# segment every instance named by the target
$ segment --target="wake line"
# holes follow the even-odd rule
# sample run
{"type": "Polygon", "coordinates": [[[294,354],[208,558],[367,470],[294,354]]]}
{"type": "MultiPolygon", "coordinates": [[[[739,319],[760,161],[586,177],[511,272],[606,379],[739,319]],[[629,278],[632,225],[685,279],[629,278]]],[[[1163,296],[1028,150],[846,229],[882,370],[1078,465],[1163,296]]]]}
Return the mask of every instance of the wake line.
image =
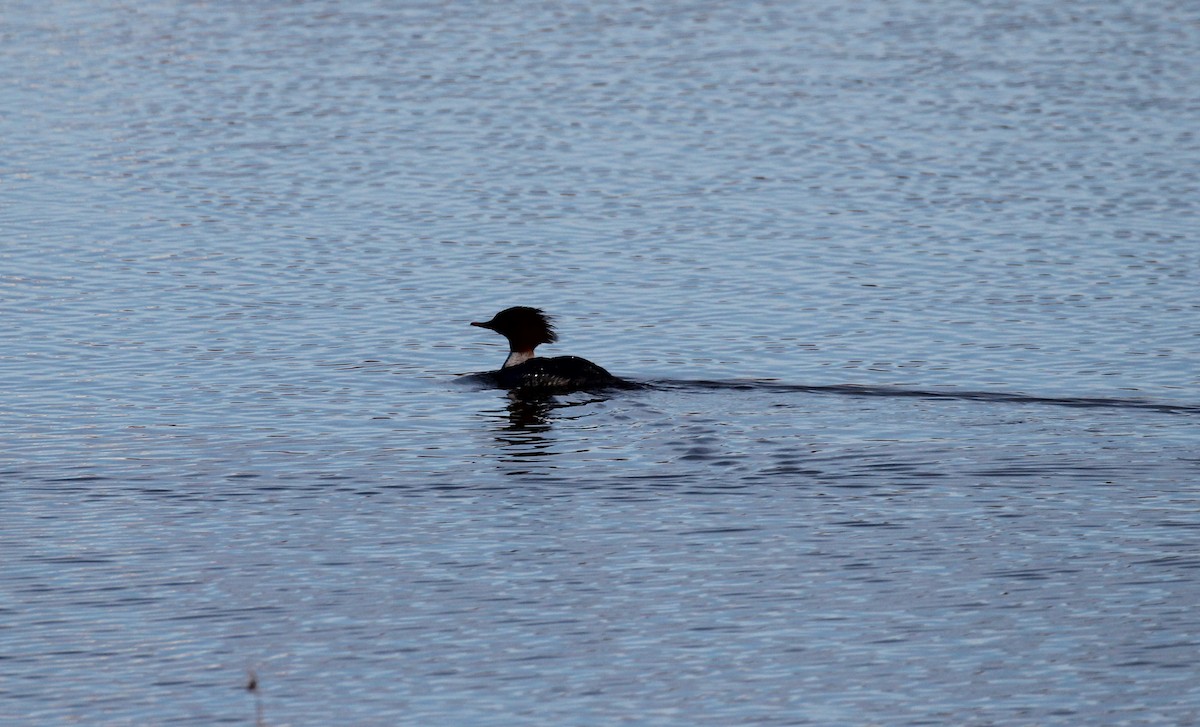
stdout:
{"type": "Polygon", "coordinates": [[[999,403],[1030,404],[1082,408],[1132,409],[1174,414],[1200,414],[1200,405],[1188,404],[1173,404],[1137,399],[1090,397],[1049,397],[1003,392],[973,391],[939,391],[908,389],[895,387],[847,384],[843,385],[800,385],[761,380],[657,380],[644,382],[652,388],[773,391],[863,397],[912,398],[977,401],[999,403]]]}

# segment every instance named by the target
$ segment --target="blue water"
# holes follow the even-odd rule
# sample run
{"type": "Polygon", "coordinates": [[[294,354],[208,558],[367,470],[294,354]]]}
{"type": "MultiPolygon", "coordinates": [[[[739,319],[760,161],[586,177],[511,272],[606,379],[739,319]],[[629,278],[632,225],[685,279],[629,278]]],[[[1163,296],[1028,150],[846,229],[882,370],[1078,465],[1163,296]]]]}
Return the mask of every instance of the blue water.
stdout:
{"type": "Polygon", "coordinates": [[[1200,10],[1173,2],[563,3],[8,3],[0,12],[0,518],[0,721],[17,724],[480,725],[1188,724],[1200,721],[1200,223],[1200,10]],[[503,339],[467,324],[519,303],[555,314],[562,340],[544,353],[583,355],[647,389],[526,401],[455,382],[456,375],[500,365],[503,339]]]}

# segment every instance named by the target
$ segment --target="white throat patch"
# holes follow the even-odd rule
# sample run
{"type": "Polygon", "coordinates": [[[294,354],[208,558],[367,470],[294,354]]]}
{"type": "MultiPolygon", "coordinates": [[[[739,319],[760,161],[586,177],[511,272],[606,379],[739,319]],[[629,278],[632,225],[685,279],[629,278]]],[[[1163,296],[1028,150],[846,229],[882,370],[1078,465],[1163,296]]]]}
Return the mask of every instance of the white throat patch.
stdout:
{"type": "Polygon", "coordinates": [[[534,357],[534,353],[531,349],[530,351],[514,351],[510,352],[502,367],[502,368],[506,368],[518,365],[534,357]]]}

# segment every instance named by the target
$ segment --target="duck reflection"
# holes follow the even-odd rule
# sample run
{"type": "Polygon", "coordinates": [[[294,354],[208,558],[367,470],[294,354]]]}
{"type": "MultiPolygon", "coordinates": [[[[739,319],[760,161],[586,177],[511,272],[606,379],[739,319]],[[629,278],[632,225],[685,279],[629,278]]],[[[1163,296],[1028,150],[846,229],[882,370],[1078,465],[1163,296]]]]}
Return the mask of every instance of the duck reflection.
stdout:
{"type": "Polygon", "coordinates": [[[571,396],[533,395],[509,392],[505,409],[489,413],[488,417],[494,419],[495,428],[493,434],[499,463],[503,466],[504,474],[512,476],[536,476],[540,479],[554,475],[565,463],[560,461],[561,456],[566,454],[553,431],[555,425],[587,415],[586,407],[607,401],[607,397],[592,394],[571,396]]]}
{"type": "Polygon", "coordinates": [[[591,394],[583,398],[570,398],[552,395],[530,395],[514,391],[508,394],[508,403],[506,407],[508,421],[500,430],[506,432],[545,432],[551,429],[553,421],[557,419],[571,419],[576,418],[555,413],[578,407],[583,407],[606,402],[609,397],[591,394]]]}

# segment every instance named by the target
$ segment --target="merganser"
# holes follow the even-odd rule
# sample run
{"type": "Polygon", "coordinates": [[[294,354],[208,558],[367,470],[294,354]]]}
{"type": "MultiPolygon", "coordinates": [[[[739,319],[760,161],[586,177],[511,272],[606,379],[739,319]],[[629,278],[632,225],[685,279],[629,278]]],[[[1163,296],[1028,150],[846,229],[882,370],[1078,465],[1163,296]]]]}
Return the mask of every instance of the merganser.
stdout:
{"type": "Polygon", "coordinates": [[[508,339],[510,351],[501,368],[497,371],[473,375],[474,379],[493,384],[501,388],[553,392],[558,393],[609,388],[633,388],[637,385],[614,376],[596,364],[577,356],[535,357],[534,350],[539,345],[553,343],[558,339],[552,321],[540,308],[517,306],[500,311],[489,322],[471,322],[471,325],[495,331],[508,339]]]}

